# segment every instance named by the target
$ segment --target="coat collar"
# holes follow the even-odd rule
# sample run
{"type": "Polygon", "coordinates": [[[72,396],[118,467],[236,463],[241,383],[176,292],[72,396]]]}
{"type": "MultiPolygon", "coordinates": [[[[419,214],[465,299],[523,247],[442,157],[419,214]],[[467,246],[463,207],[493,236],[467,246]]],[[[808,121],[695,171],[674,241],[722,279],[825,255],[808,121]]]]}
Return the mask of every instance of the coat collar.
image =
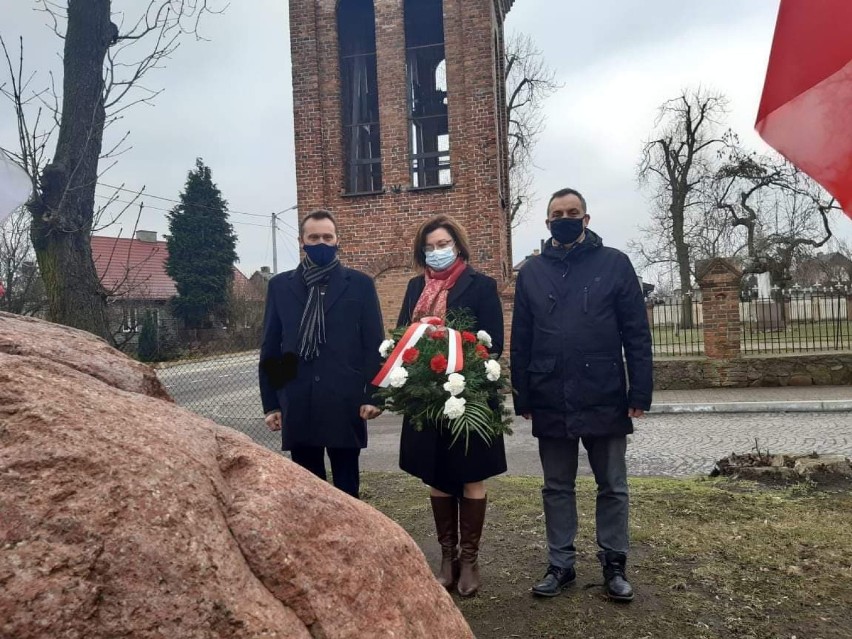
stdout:
{"type": "MultiPolygon", "coordinates": [[[[323,300],[324,310],[327,312],[349,285],[350,279],[350,270],[342,266],[333,270],[330,276],[328,284],[323,300]]],[[[307,287],[301,274],[300,267],[290,272],[286,280],[291,290],[294,294],[298,302],[303,306],[307,301],[307,287]]]]}
{"type": "Polygon", "coordinates": [[[462,294],[473,282],[475,271],[469,264],[459,277],[454,286],[450,290],[447,299],[448,306],[458,299],[462,294]]]}

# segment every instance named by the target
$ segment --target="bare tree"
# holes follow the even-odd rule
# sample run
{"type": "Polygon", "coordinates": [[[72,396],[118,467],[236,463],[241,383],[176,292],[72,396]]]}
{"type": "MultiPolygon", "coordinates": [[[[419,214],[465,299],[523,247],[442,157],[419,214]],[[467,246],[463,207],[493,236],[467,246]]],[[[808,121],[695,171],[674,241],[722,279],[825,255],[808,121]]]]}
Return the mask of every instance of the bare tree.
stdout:
{"type": "Polygon", "coordinates": [[[700,89],[685,92],[661,105],[652,138],[644,145],[638,171],[638,180],[650,193],[654,208],[651,224],[641,229],[644,242],[632,245],[647,264],[676,263],[681,291],[684,295],[683,326],[688,329],[692,325],[691,302],[687,296],[692,290],[692,279],[694,263],[692,241],[696,231],[702,228],[701,219],[708,209],[707,188],[714,171],[718,149],[725,143],[719,132],[722,118],[726,110],[726,101],[723,96],[700,89]]]}
{"type": "Polygon", "coordinates": [[[506,82],[506,97],[508,116],[508,157],[511,200],[509,204],[509,221],[512,228],[517,227],[528,215],[533,201],[533,153],[545,123],[542,111],[544,101],[562,86],[555,79],[555,73],[547,64],[542,54],[529,35],[517,32],[510,35],[506,44],[505,76],[506,82]]]}
{"type": "Polygon", "coordinates": [[[200,17],[216,11],[208,6],[208,0],[148,0],[142,13],[132,19],[122,12],[113,13],[111,0],[35,0],[64,44],[61,101],[55,91],[32,89],[32,77],[23,71],[23,42],[18,65],[14,65],[3,41],[9,79],[2,92],[13,104],[18,126],[18,148],[9,152],[28,173],[33,183],[33,195],[27,206],[32,216],[31,235],[48,299],[48,318],[57,322],[84,329],[111,341],[106,310],[108,292],[100,285],[92,259],[89,239],[95,216],[95,194],[101,160],[120,154],[124,135],[115,147],[103,149],[104,130],[129,106],[154,99],[158,92],[146,88],[141,82],[150,71],[160,66],[176,49],[183,35],[196,35],[200,17]]]}
{"type": "Polygon", "coordinates": [[[0,296],[0,310],[23,315],[34,315],[44,310],[44,297],[35,256],[29,237],[29,213],[22,208],[14,212],[4,223],[0,224],[0,282],[5,290],[4,295],[0,296]]]}
{"type": "Polygon", "coordinates": [[[750,272],[769,272],[773,280],[783,285],[789,282],[795,260],[809,256],[815,250],[827,244],[832,237],[831,217],[839,208],[834,199],[809,177],[779,155],[760,155],[748,152],[732,144],[727,155],[726,161],[718,170],[715,178],[717,183],[716,208],[724,213],[725,222],[745,235],[740,241],[747,257],[746,270],[750,272]]]}

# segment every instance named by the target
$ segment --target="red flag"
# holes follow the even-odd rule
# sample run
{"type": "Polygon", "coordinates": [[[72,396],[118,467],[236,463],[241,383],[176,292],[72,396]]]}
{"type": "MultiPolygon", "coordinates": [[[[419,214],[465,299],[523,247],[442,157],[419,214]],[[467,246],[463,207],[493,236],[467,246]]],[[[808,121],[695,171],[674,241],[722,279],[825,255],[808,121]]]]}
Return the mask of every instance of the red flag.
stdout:
{"type": "Polygon", "coordinates": [[[799,168],[813,178],[835,197],[848,215],[852,218],[852,0],[781,0],[765,83],[755,127],[763,139],[799,168]]]}

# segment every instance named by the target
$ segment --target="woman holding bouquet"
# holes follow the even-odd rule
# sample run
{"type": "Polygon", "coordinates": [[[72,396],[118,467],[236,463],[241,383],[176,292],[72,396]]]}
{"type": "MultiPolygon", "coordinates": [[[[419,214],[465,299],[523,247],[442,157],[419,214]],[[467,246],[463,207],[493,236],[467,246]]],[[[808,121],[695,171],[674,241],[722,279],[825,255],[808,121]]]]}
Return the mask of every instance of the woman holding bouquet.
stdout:
{"type": "MultiPolygon", "coordinates": [[[[466,445],[455,442],[447,429],[436,423],[417,431],[407,417],[403,423],[400,450],[400,469],[423,480],[431,489],[430,499],[442,554],[439,582],[450,589],[455,583],[461,596],[472,596],[480,586],[478,563],[479,544],[486,511],[487,498],[484,480],[507,470],[503,437],[498,435],[489,443],[478,437],[470,437],[466,445]]],[[[399,328],[433,315],[446,320],[448,310],[464,311],[474,323],[471,331],[485,331],[490,337],[490,353],[498,357],[502,352],[504,337],[502,306],[495,279],[477,271],[469,265],[470,251],[468,238],[464,229],[451,217],[439,215],[424,222],[416,233],[413,249],[413,262],[425,272],[409,281],[398,321],[399,328]]]]}

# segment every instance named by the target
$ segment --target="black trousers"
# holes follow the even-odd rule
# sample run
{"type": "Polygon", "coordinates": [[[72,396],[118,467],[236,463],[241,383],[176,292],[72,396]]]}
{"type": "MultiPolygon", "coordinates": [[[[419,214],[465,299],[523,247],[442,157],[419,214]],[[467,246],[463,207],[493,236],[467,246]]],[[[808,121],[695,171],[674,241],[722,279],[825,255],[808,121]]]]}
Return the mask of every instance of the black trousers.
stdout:
{"type": "Polygon", "coordinates": [[[359,498],[360,479],[359,474],[359,461],[360,449],[355,448],[294,447],[290,452],[292,461],[308,470],[323,480],[327,480],[325,464],[325,451],[330,459],[333,483],[336,488],[354,497],[359,498]]]}

